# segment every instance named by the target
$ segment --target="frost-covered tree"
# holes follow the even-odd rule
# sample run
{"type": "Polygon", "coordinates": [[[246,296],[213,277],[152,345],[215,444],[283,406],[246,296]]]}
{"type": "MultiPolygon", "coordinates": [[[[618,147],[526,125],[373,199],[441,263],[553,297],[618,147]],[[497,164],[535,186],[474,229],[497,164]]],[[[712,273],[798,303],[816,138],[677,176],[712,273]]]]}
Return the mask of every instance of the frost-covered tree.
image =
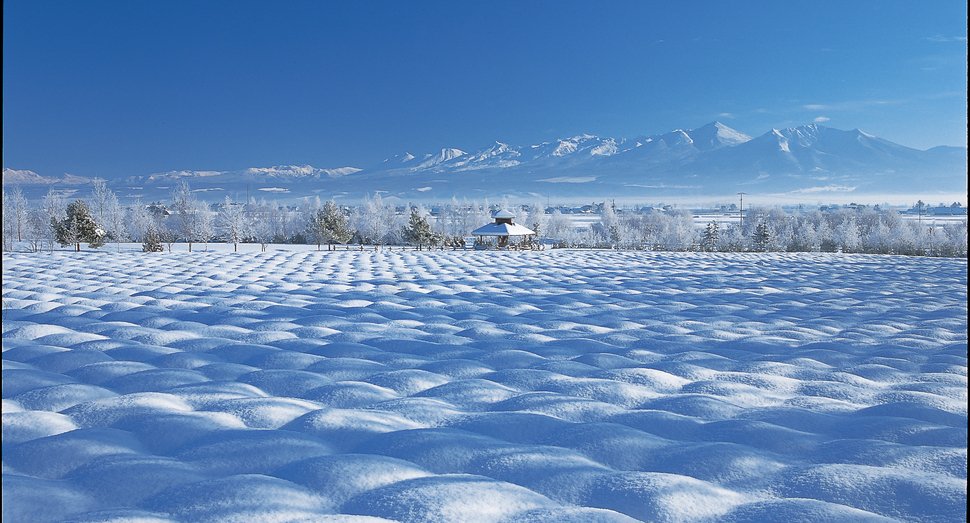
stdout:
{"type": "Polygon", "coordinates": [[[544,208],[540,203],[536,202],[531,205],[531,210],[529,218],[528,227],[533,230],[538,238],[542,238],[546,230],[547,216],[544,208]]]}
{"type": "Polygon", "coordinates": [[[13,247],[13,239],[16,234],[16,227],[10,199],[6,191],[3,191],[2,198],[2,206],[3,210],[2,223],[2,231],[3,251],[11,251],[13,247]]]}
{"type": "Polygon", "coordinates": [[[18,241],[22,241],[29,217],[30,213],[29,203],[19,187],[15,185],[8,193],[4,189],[3,196],[3,217],[5,225],[9,217],[11,222],[12,230],[18,241]]]}
{"type": "Polygon", "coordinates": [[[250,233],[250,227],[244,206],[234,203],[229,196],[226,196],[225,202],[220,209],[217,221],[217,226],[221,231],[226,243],[232,243],[234,246],[234,252],[238,252],[238,243],[243,242],[250,233]]]}
{"type": "Polygon", "coordinates": [[[968,253],[968,223],[966,219],[961,222],[948,224],[943,227],[943,231],[946,237],[946,241],[941,251],[941,256],[955,256],[966,257],[968,253]]]}
{"type": "MultiPolygon", "coordinates": [[[[326,242],[328,237],[322,209],[318,209],[317,211],[306,218],[305,231],[306,238],[312,243],[316,244],[319,252],[323,243],[326,242]]],[[[330,250],[328,245],[328,251],[330,250]]]]}
{"type": "Polygon", "coordinates": [[[247,214],[251,229],[250,233],[255,241],[260,244],[261,252],[265,252],[268,244],[272,241],[276,233],[273,220],[274,209],[262,198],[259,204],[252,204],[248,205],[247,214]]]}
{"type": "Polygon", "coordinates": [[[792,242],[788,250],[802,252],[819,252],[821,248],[820,238],[816,227],[812,222],[806,219],[796,221],[794,233],[792,237],[792,242]]]}
{"type": "Polygon", "coordinates": [[[51,249],[53,248],[53,237],[51,231],[50,221],[41,209],[36,209],[31,212],[27,221],[27,227],[25,236],[33,252],[38,252],[42,250],[45,243],[49,241],[51,249]]]}
{"type": "Polygon", "coordinates": [[[111,200],[116,198],[113,192],[108,188],[106,180],[96,177],[93,181],[93,185],[89,208],[93,218],[98,225],[104,228],[108,213],[111,200]]]}
{"type": "Polygon", "coordinates": [[[696,248],[698,233],[693,223],[693,215],[685,210],[676,209],[663,213],[658,221],[660,228],[658,238],[660,247],[664,250],[673,251],[684,251],[696,248]]]}
{"type": "Polygon", "coordinates": [[[275,243],[286,243],[292,241],[290,236],[293,219],[291,215],[291,211],[286,207],[281,205],[275,200],[268,208],[266,218],[269,223],[269,228],[272,233],[272,241],[275,243]]]}
{"type": "Polygon", "coordinates": [[[846,217],[837,227],[835,233],[837,242],[841,251],[847,253],[857,252],[860,250],[861,240],[858,228],[853,217],[846,217]]]}
{"type": "Polygon", "coordinates": [[[44,241],[46,241],[52,252],[56,241],[56,225],[65,217],[65,205],[61,196],[51,186],[46,194],[42,197],[39,212],[44,225],[44,241]]]}
{"type": "Polygon", "coordinates": [[[725,227],[719,231],[719,250],[723,252],[740,252],[744,251],[745,245],[745,237],[740,224],[734,224],[725,227]]]}
{"type": "Polygon", "coordinates": [[[116,241],[118,250],[120,253],[120,243],[129,239],[129,232],[126,209],[122,206],[113,192],[112,192],[106,203],[103,227],[107,230],[108,236],[116,241]]]}
{"type": "Polygon", "coordinates": [[[453,197],[450,203],[442,207],[436,220],[434,230],[453,238],[466,235],[463,225],[463,216],[465,209],[463,205],[457,201],[457,198],[453,197]]]}
{"type": "Polygon", "coordinates": [[[135,241],[142,241],[150,226],[158,228],[156,219],[148,209],[146,205],[142,203],[140,199],[136,199],[128,208],[127,217],[129,238],[135,241]]]}
{"type": "Polygon", "coordinates": [[[197,201],[187,181],[181,180],[172,191],[172,209],[174,221],[173,226],[178,236],[188,243],[188,251],[192,253],[192,243],[197,238],[198,232],[198,208],[197,201]]]}
{"type": "Polygon", "coordinates": [[[175,225],[171,220],[163,221],[159,220],[156,222],[158,226],[157,230],[159,239],[167,246],[168,252],[172,252],[173,244],[178,241],[179,237],[178,232],[174,229],[175,225]]]}
{"type": "Polygon", "coordinates": [[[549,217],[546,226],[547,236],[555,240],[571,241],[573,238],[573,226],[571,220],[556,208],[549,217]]]}
{"type": "Polygon", "coordinates": [[[607,242],[611,247],[619,249],[622,238],[620,227],[620,222],[612,206],[604,206],[604,209],[600,217],[600,221],[594,229],[606,244],[607,242]]]}
{"type": "Polygon", "coordinates": [[[65,219],[55,224],[56,241],[63,246],[74,244],[76,252],[80,250],[80,243],[85,242],[92,248],[97,248],[104,245],[106,238],[106,232],[95,221],[91,214],[89,209],[83,200],[76,200],[67,206],[65,219]]]}
{"type": "Polygon", "coordinates": [[[335,244],[343,244],[350,240],[352,233],[349,227],[348,222],[343,210],[331,199],[326,202],[322,210],[325,229],[327,232],[328,251],[335,244]]]}
{"type": "Polygon", "coordinates": [[[366,243],[372,243],[376,245],[383,245],[386,241],[388,236],[394,229],[395,218],[393,209],[384,203],[379,193],[375,193],[374,199],[366,196],[362,204],[355,208],[351,218],[352,227],[357,231],[357,241],[362,245],[366,243]]]}
{"type": "Polygon", "coordinates": [[[207,244],[217,235],[216,219],[215,215],[211,212],[207,203],[203,200],[196,203],[196,209],[195,213],[196,219],[196,236],[198,240],[203,242],[207,253],[207,244]]]}

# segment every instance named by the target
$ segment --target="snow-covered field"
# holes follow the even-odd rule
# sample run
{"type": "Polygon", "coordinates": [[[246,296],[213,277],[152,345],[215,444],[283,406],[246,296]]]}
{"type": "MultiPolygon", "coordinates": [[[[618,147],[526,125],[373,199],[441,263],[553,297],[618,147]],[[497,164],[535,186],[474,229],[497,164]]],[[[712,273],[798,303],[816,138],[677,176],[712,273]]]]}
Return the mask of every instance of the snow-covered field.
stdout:
{"type": "Polygon", "coordinates": [[[586,251],[507,252],[316,251],[120,253],[102,252],[3,255],[3,520],[8,521],[270,521],[613,522],[628,521],[965,521],[967,499],[967,260],[831,254],[723,254],[586,251]]]}

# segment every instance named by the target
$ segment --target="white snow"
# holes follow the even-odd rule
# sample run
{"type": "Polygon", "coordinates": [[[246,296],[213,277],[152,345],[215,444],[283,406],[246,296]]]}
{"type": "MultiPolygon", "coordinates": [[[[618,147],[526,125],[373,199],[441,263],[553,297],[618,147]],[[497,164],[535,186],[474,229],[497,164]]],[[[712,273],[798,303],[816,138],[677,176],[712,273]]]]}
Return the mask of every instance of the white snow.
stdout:
{"type": "Polygon", "coordinates": [[[3,261],[3,515],[4,521],[130,521],[539,522],[964,521],[967,504],[967,260],[831,254],[712,254],[560,250],[540,252],[422,251],[323,251],[281,246],[267,253],[200,252],[4,254],[3,261]]]}

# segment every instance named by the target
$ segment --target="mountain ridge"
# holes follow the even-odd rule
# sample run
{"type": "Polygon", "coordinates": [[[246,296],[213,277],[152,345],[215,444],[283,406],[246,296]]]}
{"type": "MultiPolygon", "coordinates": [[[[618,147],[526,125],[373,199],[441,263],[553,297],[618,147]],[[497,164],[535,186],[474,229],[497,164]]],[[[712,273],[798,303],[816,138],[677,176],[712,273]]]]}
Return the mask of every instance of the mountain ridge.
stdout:
{"type": "MultiPolygon", "coordinates": [[[[378,191],[392,197],[417,201],[457,197],[479,198],[496,196],[577,198],[606,197],[619,194],[632,197],[719,194],[731,194],[742,190],[772,193],[854,192],[858,194],[920,191],[933,186],[966,193],[966,148],[941,146],[922,151],[879,138],[858,129],[845,131],[814,124],[770,130],[755,138],[716,121],[695,129],[676,129],[663,134],[624,139],[585,134],[522,147],[501,142],[470,152],[448,147],[426,154],[401,153],[369,168],[345,167],[327,170],[306,165],[283,165],[227,171],[171,171],[116,180],[108,183],[144,190],[145,185],[162,187],[183,179],[214,190],[242,183],[273,186],[255,188],[280,194],[313,194],[354,198],[378,191]]],[[[4,168],[4,183],[68,184],[72,182],[4,168]]],[[[72,183],[85,183],[77,176],[72,183]]]]}

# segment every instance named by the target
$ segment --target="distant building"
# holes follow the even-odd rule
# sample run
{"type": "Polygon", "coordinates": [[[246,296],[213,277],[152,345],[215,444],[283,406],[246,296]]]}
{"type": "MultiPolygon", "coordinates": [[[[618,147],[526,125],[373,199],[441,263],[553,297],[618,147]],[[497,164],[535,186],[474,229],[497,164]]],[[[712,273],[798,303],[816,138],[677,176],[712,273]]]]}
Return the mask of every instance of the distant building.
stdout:
{"type": "Polygon", "coordinates": [[[967,208],[963,207],[960,203],[955,202],[950,206],[948,207],[941,204],[937,207],[928,209],[926,213],[938,216],[954,216],[967,215],[967,208]]]}

